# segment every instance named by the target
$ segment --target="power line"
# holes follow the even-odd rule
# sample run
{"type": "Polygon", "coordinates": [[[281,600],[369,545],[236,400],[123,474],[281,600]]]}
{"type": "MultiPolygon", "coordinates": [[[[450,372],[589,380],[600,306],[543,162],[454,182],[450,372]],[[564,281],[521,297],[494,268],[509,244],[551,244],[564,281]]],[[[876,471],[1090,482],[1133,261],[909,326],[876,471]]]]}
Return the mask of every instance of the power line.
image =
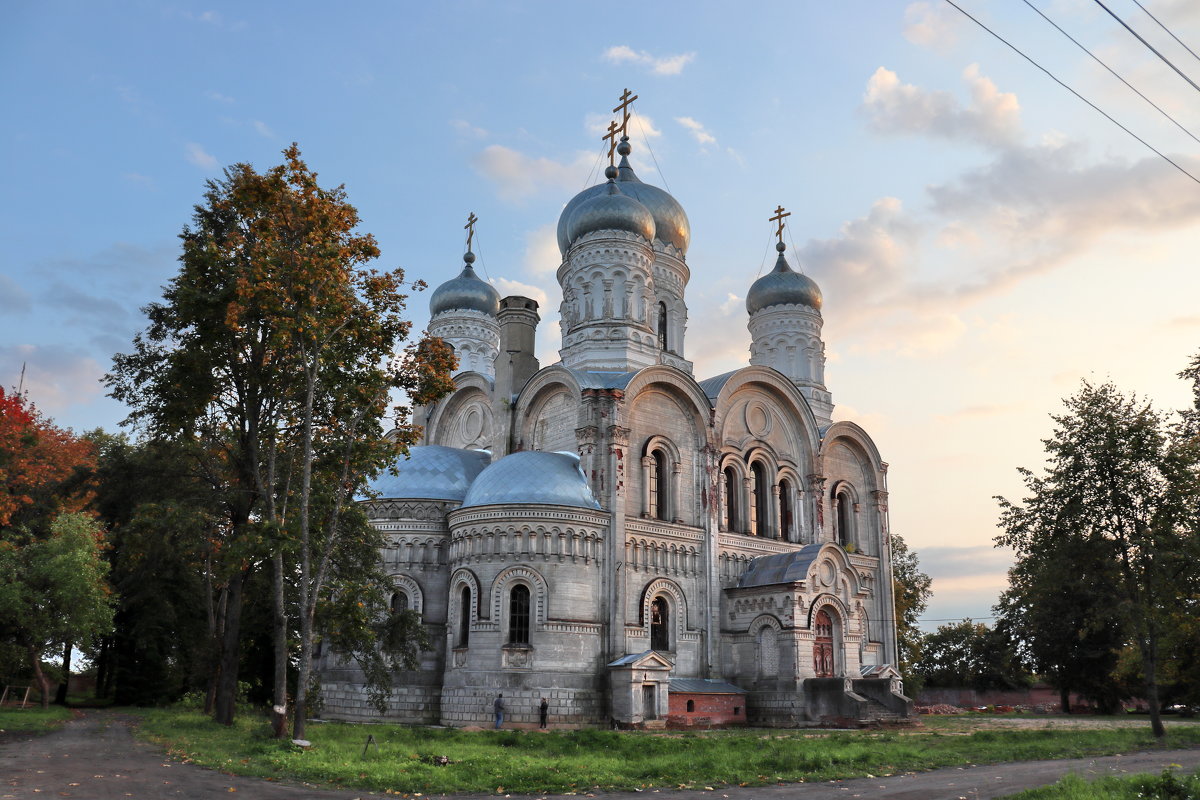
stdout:
{"type": "Polygon", "coordinates": [[[1102,8],[1145,46],[1150,50],[1194,88],[1200,92],[1200,86],[1193,81],[1167,58],[1118,16],[1113,12],[1100,0],[1093,0],[1102,8]]]}
{"type": "Polygon", "coordinates": [[[1045,14],[1028,0],[1023,0],[1026,4],[1050,24],[1114,76],[1173,123],[1181,130],[1195,141],[1200,143],[1200,139],[1144,94],[1131,84],[1045,14]]]}
{"type": "Polygon", "coordinates": [[[952,0],[944,0],[946,2],[1041,71],[1062,87],[1095,110],[1179,171],[1198,184],[1200,184],[1200,179],[1193,175],[1176,162],[1151,145],[1128,128],[1052,74],[1052,73],[965,10],[952,0]]]}
{"type": "Polygon", "coordinates": [[[1137,0],[1132,1],[1178,43],[1198,60],[1200,60],[1200,55],[1198,55],[1180,39],[1144,6],[1137,0]]]}

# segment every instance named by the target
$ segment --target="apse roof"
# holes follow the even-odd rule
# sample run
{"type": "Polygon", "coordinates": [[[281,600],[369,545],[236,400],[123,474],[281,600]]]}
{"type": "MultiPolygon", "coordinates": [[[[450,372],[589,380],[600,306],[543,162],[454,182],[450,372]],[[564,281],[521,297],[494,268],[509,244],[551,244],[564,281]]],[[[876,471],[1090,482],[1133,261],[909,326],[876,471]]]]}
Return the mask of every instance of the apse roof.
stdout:
{"type": "Polygon", "coordinates": [[[503,457],[480,473],[471,485],[462,504],[462,508],[489,505],[510,504],[555,505],[596,509],[600,508],[579,466],[580,458],[574,453],[531,451],[520,451],[503,457]]]}
{"type": "Polygon", "coordinates": [[[668,686],[669,692],[674,693],[699,694],[747,694],[747,691],[735,685],[721,680],[693,678],[670,678],[668,686]]]}
{"type": "Polygon", "coordinates": [[[459,449],[436,445],[411,446],[408,458],[402,456],[392,465],[396,475],[390,470],[382,473],[369,484],[370,491],[385,499],[432,499],[462,501],[472,482],[489,464],[491,457],[488,451],[459,449]]]}
{"type": "Polygon", "coordinates": [[[752,560],[748,568],[741,577],[738,584],[739,588],[754,587],[802,581],[806,579],[809,568],[823,546],[819,542],[805,545],[800,551],[758,557],[752,560]]]}

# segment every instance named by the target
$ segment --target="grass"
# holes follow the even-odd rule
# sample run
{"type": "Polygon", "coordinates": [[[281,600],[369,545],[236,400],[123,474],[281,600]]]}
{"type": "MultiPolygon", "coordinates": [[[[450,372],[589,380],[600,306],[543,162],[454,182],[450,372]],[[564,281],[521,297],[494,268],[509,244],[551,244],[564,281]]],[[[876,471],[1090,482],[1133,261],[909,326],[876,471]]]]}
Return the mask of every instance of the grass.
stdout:
{"type": "Polygon", "coordinates": [[[40,706],[31,706],[24,709],[7,705],[0,708],[0,734],[37,734],[46,733],[56,729],[73,716],[68,708],[53,705],[47,710],[43,711],[40,706]]]}
{"type": "Polygon", "coordinates": [[[1165,771],[1159,775],[1141,775],[1122,777],[1105,777],[1090,782],[1076,775],[1070,775],[1051,785],[1008,796],[1007,800],[1192,800],[1200,797],[1200,773],[1181,776],[1171,771],[1165,771]]]}
{"type": "MultiPolygon", "coordinates": [[[[417,794],[461,792],[558,793],[662,787],[700,788],[724,784],[751,785],[874,776],[968,764],[1101,755],[1156,747],[1147,727],[1107,729],[999,729],[905,732],[833,732],[761,730],[651,733],[620,733],[596,730],[544,733],[529,731],[467,731],[387,725],[311,724],[307,732],[314,747],[306,750],[269,738],[265,718],[244,714],[231,729],[220,726],[198,713],[170,709],[145,711],[139,734],[157,743],[182,760],[238,774],[267,778],[289,778],[378,791],[417,794]],[[363,750],[369,734],[378,746],[363,750]]],[[[1164,746],[1181,747],[1200,743],[1200,725],[1179,724],[1170,727],[1164,746]]]]}

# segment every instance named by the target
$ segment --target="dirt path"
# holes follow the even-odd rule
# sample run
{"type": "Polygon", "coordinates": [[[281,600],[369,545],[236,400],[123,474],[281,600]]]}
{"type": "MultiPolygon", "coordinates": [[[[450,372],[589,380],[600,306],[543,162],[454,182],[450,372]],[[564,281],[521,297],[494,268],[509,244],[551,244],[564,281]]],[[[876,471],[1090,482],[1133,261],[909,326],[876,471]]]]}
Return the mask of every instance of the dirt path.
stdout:
{"type": "MultiPolygon", "coordinates": [[[[55,733],[0,745],[0,800],[55,797],[86,798],[90,800],[124,800],[128,798],[229,798],[231,794],[244,800],[346,800],[367,796],[371,793],[321,789],[300,783],[286,784],[232,776],[208,769],[172,761],[155,747],[134,740],[130,728],[137,719],[114,711],[88,711],[55,733]]],[[[716,787],[711,791],[664,791],[596,793],[603,800],[723,800],[829,800],[837,798],[885,798],[889,800],[985,800],[1048,784],[1071,772],[1090,777],[1148,772],[1157,773],[1173,763],[1189,770],[1200,769],[1200,747],[1084,759],[1012,763],[990,766],[975,766],[881,778],[867,778],[832,782],[759,787],[716,787]]],[[[460,796],[455,800],[477,800],[471,796],[460,796]]],[[[495,794],[477,797],[495,800],[495,794]]]]}

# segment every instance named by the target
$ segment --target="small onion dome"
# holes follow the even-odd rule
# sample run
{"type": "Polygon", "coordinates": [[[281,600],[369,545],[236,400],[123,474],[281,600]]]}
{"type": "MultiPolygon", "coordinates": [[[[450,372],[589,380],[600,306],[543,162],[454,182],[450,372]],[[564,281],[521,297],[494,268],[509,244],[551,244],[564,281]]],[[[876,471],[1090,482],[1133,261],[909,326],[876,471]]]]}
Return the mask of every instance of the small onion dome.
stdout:
{"type": "MultiPolygon", "coordinates": [[[[621,193],[638,201],[651,213],[654,223],[654,237],[675,247],[685,255],[690,242],[690,224],[682,206],[667,192],[655,186],[641,182],[630,165],[627,157],[632,150],[627,139],[623,139],[617,148],[622,157],[616,172],[616,181],[621,193]]],[[[588,199],[607,193],[606,184],[597,184],[582,191],[567,203],[559,219],[557,235],[560,252],[564,257],[575,239],[570,233],[570,224],[575,210],[588,199]]]]}
{"type": "Polygon", "coordinates": [[[443,312],[454,310],[471,310],[478,311],[494,316],[498,315],[500,300],[499,293],[489,284],[478,277],[472,266],[476,256],[468,251],[464,256],[465,265],[461,273],[456,277],[444,283],[433,292],[430,298],[430,316],[434,317],[443,312]]]}
{"type": "MultiPolygon", "coordinates": [[[[576,207],[568,223],[568,236],[572,243],[589,233],[603,230],[625,231],[639,235],[649,243],[653,242],[655,234],[655,223],[651,212],[640,202],[622,193],[614,180],[610,178],[603,193],[590,197],[576,207]]],[[[615,173],[615,168],[609,168],[615,173]]]]}
{"type": "Polygon", "coordinates": [[[490,452],[478,450],[467,450],[436,445],[411,446],[407,457],[398,457],[390,469],[385,471],[369,483],[369,490],[380,499],[425,499],[459,501],[465,497],[472,482],[490,463],[490,452]]]}
{"type": "Polygon", "coordinates": [[[580,468],[580,457],[573,453],[533,451],[518,451],[502,458],[483,470],[473,482],[462,504],[462,508],[501,504],[535,504],[577,507],[595,509],[600,508],[580,468]]]}
{"type": "Polygon", "coordinates": [[[783,254],[786,245],[782,242],[778,242],[776,248],[779,253],[774,269],[754,282],[747,295],[746,306],[748,313],[752,315],[763,309],[777,305],[802,305],[820,311],[822,303],[822,295],[820,289],[813,280],[791,268],[783,254]]]}

